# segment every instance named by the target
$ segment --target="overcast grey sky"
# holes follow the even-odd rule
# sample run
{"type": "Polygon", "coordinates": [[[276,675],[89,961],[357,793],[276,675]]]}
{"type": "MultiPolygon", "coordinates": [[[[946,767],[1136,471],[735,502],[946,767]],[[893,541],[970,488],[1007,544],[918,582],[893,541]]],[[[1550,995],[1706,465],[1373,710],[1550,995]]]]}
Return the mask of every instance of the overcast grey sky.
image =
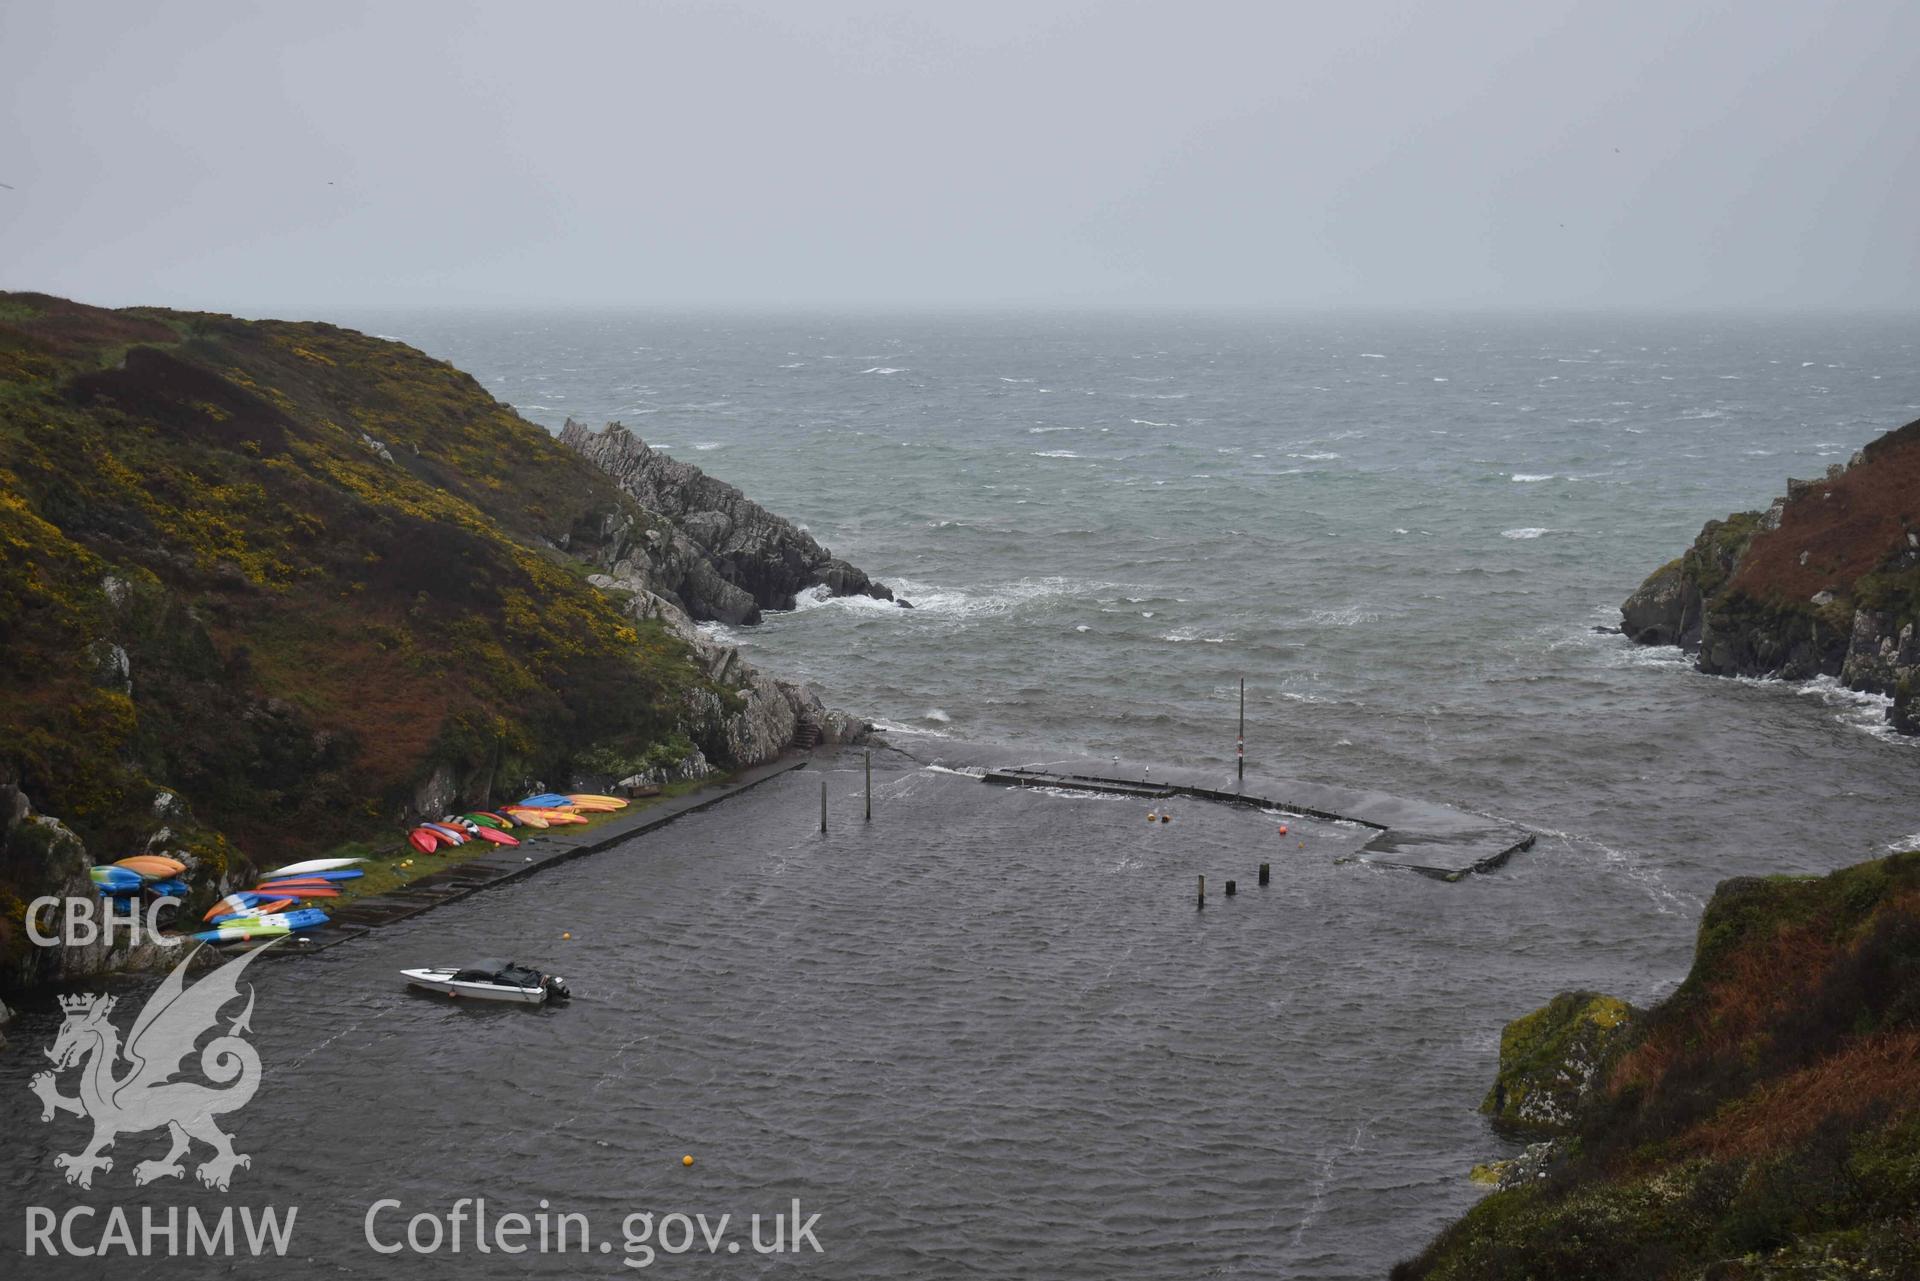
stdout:
{"type": "Polygon", "coordinates": [[[746,3],[265,4],[1,0],[0,282],[114,304],[149,302],[239,311],[368,303],[560,303],[683,306],[1244,304],[1290,306],[1913,306],[1920,279],[1920,5],[1911,0],[1757,3],[1456,0],[1450,3],[999,3],[891,4],[828,0],[746,3]]]}

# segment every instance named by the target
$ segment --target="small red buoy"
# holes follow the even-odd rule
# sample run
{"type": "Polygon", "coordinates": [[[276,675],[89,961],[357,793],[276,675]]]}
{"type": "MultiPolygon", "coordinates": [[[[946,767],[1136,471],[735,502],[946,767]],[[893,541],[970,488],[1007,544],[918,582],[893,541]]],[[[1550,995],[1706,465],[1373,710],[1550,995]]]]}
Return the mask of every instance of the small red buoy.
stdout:
{"type": "Polygon", "coordinates": [[[1289,830],[1288,825],[1282,823],[1278,828],[1278,833],[1283,836],[1287,834],[1289,830]]]}

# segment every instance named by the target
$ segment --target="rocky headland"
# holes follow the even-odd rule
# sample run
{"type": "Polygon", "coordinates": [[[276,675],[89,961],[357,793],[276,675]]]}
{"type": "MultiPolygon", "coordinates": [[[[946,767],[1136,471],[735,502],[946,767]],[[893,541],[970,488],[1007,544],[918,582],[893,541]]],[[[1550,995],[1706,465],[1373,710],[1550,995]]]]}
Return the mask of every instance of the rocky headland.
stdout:
{"type": "Polygon", "coordinates": [[[894,592],[822,547],[806,531],[749,500],[738,488],[707,475],[698,467],[657,452],[616,421],[596,433],[568,419],[558,439],[611,477],[625,495],[664,521],[608,567],[608,576],[623,589],[651,594],[674,605],[693,618],[733,624],[758,622],[762,609],[792,610],[799,592],[824,585],[834,596],[862,595],[892,602],[894,592]]]}
{"type": "Polygon", "coordinates": [[[1592,992],[1570,993],[1507,1027],[1498,1078],[1484,1105],[1499,1130],[1531,1141],[1520,1156],[1476,1168],[1474,1175],[1499,1187],[1413,1259],[1393,1269],[1395,1281],[1520,1281],[1537,1278],[1645,1281],[1920,1277],[1920,851],[1842,869],[1823,878],[1741,878],[1722,883],[1703,913],[1692,971],[1672,995],[1646,1012],[1592,992]]]}
{"type": "Polygon", "coordinates": [[[698,617],[748,623],[814,585],[888,598],[889,591],[729,486],[656,454],[618,428],[561,442],[489,395],[468,375],[407,346],[335,327],[143,308],[107,311],[40,294],[0,293],[0,991],[138,962],[105,949],[31,948],[23,935],[24,906],[38,895],[90,897],[86,867],[139,852],[166,852],[187,862],[195,905],[250,881],[258,866],[393,844],[407,819],[551,786],[588,788],[689,779],[770,759],[797,739],[856,740],[866,727],[826,709],[812,691],[759,672],[693,626],[698,617]]]}
{"type": "Polygon", "coordinates": [[[1711,674],[1800,680],[1829,675],[1849,688],[1891,697],[1890,723],[1903,733],[1920,733],[1920,455],[1920,420],[1868,443],[1846,466],[1834,466],[1818,480],[1793,480],[1769,508],[1708,522],[1688,552],[1653,573],[1622,607],[1623,631],[1637,643],[1678,646],[1697,656],[1698,669],[1711,674]]]}

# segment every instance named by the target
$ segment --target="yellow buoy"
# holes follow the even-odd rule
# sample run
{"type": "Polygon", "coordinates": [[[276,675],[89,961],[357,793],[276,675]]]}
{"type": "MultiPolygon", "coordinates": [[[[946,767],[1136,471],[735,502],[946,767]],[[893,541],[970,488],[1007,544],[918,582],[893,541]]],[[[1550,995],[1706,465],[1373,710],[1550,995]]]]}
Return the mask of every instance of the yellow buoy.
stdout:
{"type": "Polygon", "coordinates": [[[692,1166],[694,1162],[694,1158],[689,1154],[683,1156],[682,1160],[683,1166],[692,1166]]]}
{"type": "Polygon", "coordinates": [[[561,936],[563,940],[570,940],[571,936],[570,932],[563,932],[562,936],[561,936]]]}

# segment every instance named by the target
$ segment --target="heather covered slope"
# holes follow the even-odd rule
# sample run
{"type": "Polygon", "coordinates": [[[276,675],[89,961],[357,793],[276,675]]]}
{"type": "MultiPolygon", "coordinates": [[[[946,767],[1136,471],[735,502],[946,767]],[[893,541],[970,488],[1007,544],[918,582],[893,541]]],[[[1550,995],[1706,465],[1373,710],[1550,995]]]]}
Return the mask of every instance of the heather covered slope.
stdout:
{"type": "MultiPolygon", "coordinates": [[[[540,782],[565,784],[584,760],[625,766],[702,751],[717,765],[733,764],[742,733],[730,725],[757,681],[587,577],[633,553],[665,522],[621,494],[606,475],[492,398],[466,374],[410,348],[338,328],[142,309],[107,311],[35,294],[0,294],[0,859],[0,948],[16,948],[20,899],[46,890],[48,836],[21,821],[26,807],[61,818],[102,862],[158,841],[195,862],[197,884],[216,884],[237,852],[280,861],[354,837],[392,832],[404,813],[540,782]]],[[[786,708],[759,737],[775,741],[796,715],[786,708]]]]}
{"type": "Polygon", "coordinates": [[[1653,574],[1622,606],[1624,629],[1630,638],[1645,644],[1675,644],[1696,653],[1702,672],[1802,679],[1826,674],[1853,688],[1892,696],[1891,720],[1903,732],[1920,732],[1920,707],[1915,704],[1916,671],[1920,669],[1920,420],[1868,443],[1847,467],[1835,467],[1819,481],[1788,481],[1788,492],[1764,512],[1741,513],[1707,524],[1690,550],[1653,574]]]}
{"type": "Polygon", "coordinates": [[[1920,1277],[1920,851],[1851,867],[1819,879],[1749,878],[1723,883],[1702,918],[1693,970],[1673,996],[1632,1022],[1600,1059],[1601,1071],[1546,1154],[1531,1153],[1494,1192],[1415,1259],[1395,1269],[1395,1278],[1553,1278],[1658,1281],[1668,1278],[1920,1277]]]}

